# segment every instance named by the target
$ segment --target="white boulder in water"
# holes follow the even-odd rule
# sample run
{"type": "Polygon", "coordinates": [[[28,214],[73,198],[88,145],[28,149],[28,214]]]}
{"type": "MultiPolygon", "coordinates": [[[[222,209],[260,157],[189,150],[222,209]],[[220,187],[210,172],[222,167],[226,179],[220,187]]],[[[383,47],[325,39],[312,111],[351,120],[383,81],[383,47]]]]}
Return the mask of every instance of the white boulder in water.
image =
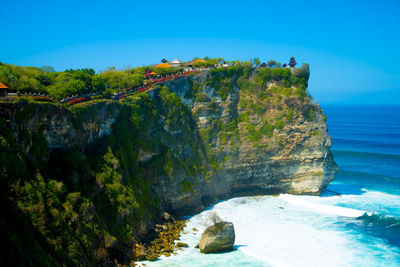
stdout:
{"type": "Polygon", "coordinates": [[[218,222],[211,226],[207,228],[201,237],[199,245],[200,251],[203,253],[211,253],[228,251],[232,250],[235,240],[235,233],[233,224],[231,222],[221,221],[223,222],[218,222]]]}

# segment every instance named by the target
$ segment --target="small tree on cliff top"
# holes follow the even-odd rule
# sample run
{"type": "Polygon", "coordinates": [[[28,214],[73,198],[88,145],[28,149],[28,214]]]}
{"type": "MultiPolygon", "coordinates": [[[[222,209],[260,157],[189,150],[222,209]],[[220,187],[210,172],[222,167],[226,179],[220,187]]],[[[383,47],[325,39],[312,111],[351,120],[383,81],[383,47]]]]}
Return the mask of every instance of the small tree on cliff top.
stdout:
{"type": "Polygon", "coordinates": [[[269,60],[267,64],[269,68],[270,66],[271,68],[275,66],[276,66],[277,62],[276,60],[270,60],[270,62],[269,60]]]}
{"type": "Polygon", "coordinates": [[[258,67],[260,64],[261,63],[258,57],[257,57],[253,59],[253,63],[258,67]]]}

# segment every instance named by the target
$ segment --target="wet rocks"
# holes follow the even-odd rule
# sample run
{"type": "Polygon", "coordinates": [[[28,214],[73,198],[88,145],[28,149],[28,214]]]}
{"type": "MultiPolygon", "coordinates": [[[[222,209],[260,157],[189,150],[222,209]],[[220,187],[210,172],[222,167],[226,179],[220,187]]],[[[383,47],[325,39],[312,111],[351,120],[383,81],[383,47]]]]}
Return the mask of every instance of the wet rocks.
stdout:
{"type": "Polygon", "coordinates": [[[175,244],[177,245],[175,246],[180,247],[188,247],[188,244],[183,242],[179,242],[175,244]]]}
{"type": "MultiPolygon", "coordinates": [[[[175,240],[179,239],[181,231],[186,225],[185,221],[174,220],[174,223],[168,222],[161,225],[157,223],[155,231],[158,233],[157,238],[152,241],[148,245],[136,244],[136,260],[138,261],[146,259],[146,260],[153,261],[160,257],[162,255],[169,257],[175,251],[179,248],[188,247],[187,243],[180,242],[174,244],[175,240]]],[[[172,220],[172,216],[169,218],[172,220]]]]}
{"type": "Polygon", "coordinates": [[[207,228],[201,237],[199,245],[200,251],[203,253],[211,253],[228,251],[232,250],[235,240],[235,236],[234,227],[231,222],[221,221],[223,222],[218,222],[211,226],[207,228]]]}

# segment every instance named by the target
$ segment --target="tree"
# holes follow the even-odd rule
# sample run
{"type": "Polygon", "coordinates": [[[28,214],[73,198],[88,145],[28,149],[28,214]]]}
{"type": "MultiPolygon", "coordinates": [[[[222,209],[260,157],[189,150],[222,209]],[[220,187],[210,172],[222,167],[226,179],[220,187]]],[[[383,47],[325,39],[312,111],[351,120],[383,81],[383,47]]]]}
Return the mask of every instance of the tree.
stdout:
{"type": "Polygon", "coordinates": [[[44,65],[41,69],[45,72],[55,72],[55,69],[51,66],[44,65]]]}
{"type": "Polygon", "coordinates": [[[276,66],[277,62],[276,60],[270,60],[270,62],[269,60],[267,64],[269,68],[270,66],[271,68],[275,66],[276,66]]]}
{"type": "Polygon", "coordinates": [[[21,76],[21,74],[12,68],[11,65],[7,65],[3,64],[5,65],[0,65],[0,81],[4,84],[11,89],[16,90],[18,90],[19,89],[17,83],[21,76]]]}
{"type": "Polygon", "coordinates": [[[92,86],[94,90],[94,91],[99,92],[101,92],[105,90],[106,88],[105,82],[104,81],[101,77],[97,75],[98,76],[95,76],[92,80],[92,86]]]}
{"type": "Polygon", "coordinates": [[[281,63],[279,62],[278,62],[275,67],[278,68],[282,67],[281,66],[281,63]]]}
{"type": "Polygon", "coordinates": [[[217,60],[219,64],[223,64],[225,60],[223,58],[219,57],[218,59],[217,57],[217,60]]]}
{"type": "Polygon", "coordinates": [[[258,57],[257,57],[253,59],[253,63],[258,67],[260,64],[261,63],[258,57]]]}

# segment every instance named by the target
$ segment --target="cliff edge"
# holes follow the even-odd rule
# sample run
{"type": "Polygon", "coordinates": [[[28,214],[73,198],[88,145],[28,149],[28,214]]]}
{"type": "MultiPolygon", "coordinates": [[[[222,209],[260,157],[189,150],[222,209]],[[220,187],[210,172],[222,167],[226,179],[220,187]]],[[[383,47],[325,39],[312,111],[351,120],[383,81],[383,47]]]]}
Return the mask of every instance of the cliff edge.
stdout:
{"type": "MultiPolygon", "coordinates": [[[[1,180],[6,206],[2,224],[16,250],[38,258],[50,265],[62,262],[69,264],[104,264],[116,258],[125,263],[133,259],[133,245],[137,242],[152,238],[154,224],[160,221],[160,214],[165,211],[180,216],[200,211],[212,202],[235,196],[285,193],[318,195],[334,178],[337,168],[330,150],[331,143],[326,124],[326,118],[318,104],[314,103],[306,90],[310,72],[307,64],[297,69],[254,68],[240,65],[227,68],[218,68],[166,82],[147,92],[137,93],[121,101],[98,100],[67,106],[23,100],[13,103],[0,103],[1,149],[1,180]],[[22,216],[29,222],[23,225],[27,232],[36,233],[27,239],[12,227],[13,221],[22,216]]],[[[22,256],[17,263],[28,264],[22,256]]]]}

